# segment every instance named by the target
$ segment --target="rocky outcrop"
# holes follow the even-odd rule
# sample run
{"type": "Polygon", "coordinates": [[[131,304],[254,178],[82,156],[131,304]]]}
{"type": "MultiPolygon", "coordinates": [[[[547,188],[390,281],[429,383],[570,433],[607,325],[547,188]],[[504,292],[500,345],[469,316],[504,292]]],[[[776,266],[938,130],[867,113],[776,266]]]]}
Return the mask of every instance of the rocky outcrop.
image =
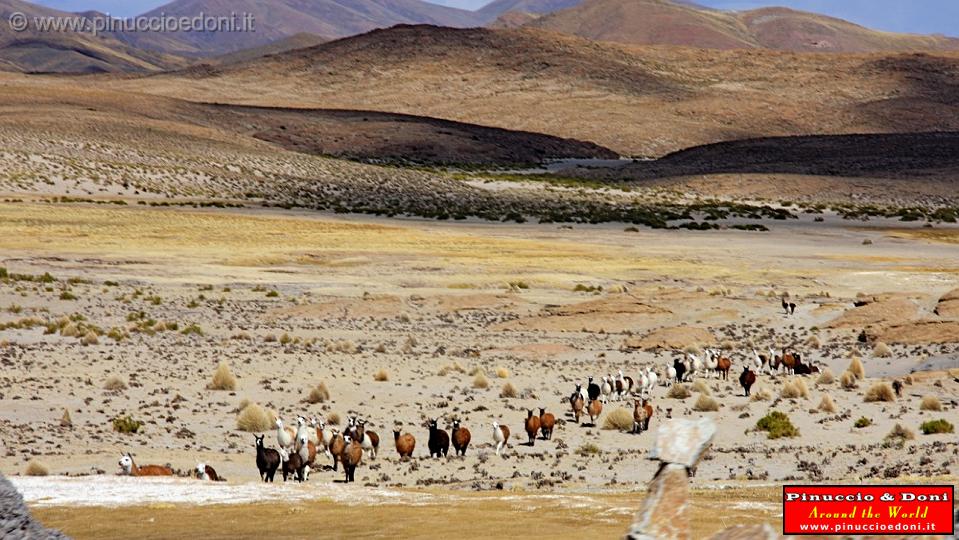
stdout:
{"type": "Polygon", "coordinates": [[[7,540],[60,540],[70,538],[58,531],[47,529],[34,520],[24,502],[22,497],[12,484],[0,473],[0,538],[7,540]]]}

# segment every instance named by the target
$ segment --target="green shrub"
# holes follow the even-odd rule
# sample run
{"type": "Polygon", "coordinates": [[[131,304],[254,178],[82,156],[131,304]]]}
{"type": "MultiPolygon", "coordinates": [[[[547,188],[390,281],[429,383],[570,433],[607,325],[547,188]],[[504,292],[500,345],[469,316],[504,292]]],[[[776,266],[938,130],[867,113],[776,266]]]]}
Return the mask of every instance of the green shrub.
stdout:
{"type": "Polygon", "coordinates": [[[954,426],[949,422],[943,419],[939,419],[937,420],[928,421],[921,424],[920,429],[925,435],[944,433],[954,433],[954,426]]]}
{"type": "Polygon", "coordinates": [[[138,432],[143,425],[143,422],[135,420],[130,416],[128,414],[127,416],[115,418],[112,422],[114,431],[127,434],[134,434],[138,432]]]}
{"type": "Polygon", "coordinates": [[[866,417],[861,417],[853,424],[857,428],[864,428],[870,426],[872,423],[870,419],[866,417]]]}
{"type": "Polygon", "coordinates": [[[768,439],[774,439],[786,437],[795,437],[799,436],[799,431],[791,422],[786,414],[778,411],[772,411],[757,422],[757,429],[768,432],[768,439]]]}

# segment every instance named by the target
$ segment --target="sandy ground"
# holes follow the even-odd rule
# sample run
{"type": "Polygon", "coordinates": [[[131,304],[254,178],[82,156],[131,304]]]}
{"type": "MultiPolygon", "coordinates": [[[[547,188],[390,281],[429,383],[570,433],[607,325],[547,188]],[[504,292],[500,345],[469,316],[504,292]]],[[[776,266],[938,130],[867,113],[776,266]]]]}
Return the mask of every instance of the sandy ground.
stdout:
{"type": "MultiPolygon", "coordinates": [[[[891,357],[879,357],[856,338],[863,329],[878,335],[925,321],[947,326],[953,319],[935,314],[940,299],[959,284],[959,230],[900,229],[877,220],[856,228],[840,221],[771,223],[769,233],[652,231],[624,232],[623,226],[558,226],[386,220],[275,210],[192,210],[21,203],[0,205],[0,265],[12,273],[53,276],[54,281],[0,281],[0,322],[70,318],[103,329],[95,346],[40,326],[1,330],[0,468],[8,477],[23,474],[30,459],[41,462],[54,475],[113,475],[121,452],[133,451],[139,463],[168,463],[185,472],[201,460],[214,466],[236,490],[303,492],[334,504],[360,504],[378,490],[428,498],[435,488],[463,494],[471,490],[602,496],[640,492],[655,469],[645,456],[654,435],[603,429],[606,416],[626,402],[608,402],[595,427],[574,424],[566,400],[578,382],[622,370],[635,378],[648,365],[662,374],[683,347],[716,344],[734,361],[729,382],[706,377],[687,399],[668,398],[665,384],[652,390],[653,430],[664,417],[712,416],[720,426],[713,448],[696,472],[694,486],[752,486],[789,480],[853,482],[940,478],[953,483],[958,470],[955,435],[921,435],[919,424],[938,417],[956,421],[959,358],[956,341],[890,344],[891,357]],[[242,400],[257,402],[291,423],[296,416],[363,416],[383,439],[379,456],[360,465],[356,487],[333,484],[343,474],[316,470],[305,487],[258,487],[251,433],[237,431],[237,410],[242,400]],[[753,393],[766,388],[772,398],[762,402],[743,397],[737,378],[753,347],[793,347],[837,376],[846,369],[851,353],[862,357],[867,377],[852,390],[804,376],[809,398],[781,399],[780,390],[794,377],[761,375],[753,393]],[[426,420],[432,416],[447,426],[455,417],[473,432],[466,458],[428,459],[426,420]],[[561,419],[553,438],[527,447],[523,424],[527,410],[541,406],[561,419]],[[787,413],[801,436],[770,441],[754,425],[770,409],[787,413]],[[864,402],[864,394],[876,381],[907,380],[902,397],[892,402],[864,402]],[[390,436],[395,425],[418,438],[414,460],[399,461],[390,436]],[[235,391],[207,390],[216,364],[226,361],[239,380],[235,391]],[[492,421],[508,425],[514,437],[502,458],[493,454],[492,421]],[[126,413],[146,423],[139,434],[113,432],[109,421],[126,413]],[[917,434],[915,439],[896,443],[885,438],[897,422],[917,434]],[[322,380],[332,400],[310,405],[303,399],[322,380]],[[721,405],[717,412],[694,411],[700,393],[709,393],[721,405]],[[783,316],[779,296],[786,292],[799,307],[795,316],[783,316]],[[943,411],[919,410],[922,396],[938,396],[943,411]],[[143,320],[177,323],[177,330],[153,331],[143,320]],[[119,377],[128,388],[112,391],[103,388],[108,376],[119,377]],[[816,410],[825,394],[836,402],[835,414],[816,410]],[[635,349],[626,345],[651,346],[667,335],[666,350],[635,349]],[[475,387],[476,369],[484,372],[489,388],[475,387]],[[114,327],[126,337],[118,342],[105,334],[114,327]],[[604,288],[598,292],[575,292],[576,285],[604,288]],[[500,397],[506,384],[515,388],[516,397],[500,397]],[[64,410],[69,410],[72,427],[60,426],[64,410]],[[866,428],[853,427],[861,416],[872,421],[866,428]],[[852,307],[855,300],[876,300],[862,308],[852,307]],[[194,323],[203,335],[182,333],[194,323]],[[384,369],[389,380],[373,380],[384,369]]],[[[71,493],[54,480],[23,477],[32,504],[42,504],[47,493],[71,493]]],[[[40,513],[54,525],[70,523],[71,516],[52,509],[40,513]]],[[[95,499],[118,485],[97,480],[86,494],[95,499]]],[[[623,523],[636,506],[617,514],[623,523]]]]}

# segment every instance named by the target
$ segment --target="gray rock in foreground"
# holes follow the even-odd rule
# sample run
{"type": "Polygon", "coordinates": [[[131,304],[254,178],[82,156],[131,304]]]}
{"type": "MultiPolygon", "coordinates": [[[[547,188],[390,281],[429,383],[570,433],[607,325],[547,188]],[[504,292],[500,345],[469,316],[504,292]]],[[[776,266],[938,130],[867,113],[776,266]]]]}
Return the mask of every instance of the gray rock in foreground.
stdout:
{"type": "Polygon", "coordinates": [[[58,531],[47,529],[34,520],[24,502],[22,497],[12,484],[0,473],[0,538],[7,540],[45,540],[50,539],[55,540],[68,539],[68,537],[58,531]]]}

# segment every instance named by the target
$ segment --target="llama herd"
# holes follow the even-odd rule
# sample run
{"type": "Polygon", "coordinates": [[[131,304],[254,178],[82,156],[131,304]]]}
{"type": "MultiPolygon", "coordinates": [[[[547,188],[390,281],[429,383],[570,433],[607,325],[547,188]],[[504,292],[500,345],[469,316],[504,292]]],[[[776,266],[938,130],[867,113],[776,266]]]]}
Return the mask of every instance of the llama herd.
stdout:
{"type": "MultiPolygon", "coordinates": [[[[256,464],[263,482],[273,482],[278,470],[284,481],[308,482],[311,471],[321,467],[316,458],[323,456],[331,462],[328,468],[336,472],[342,465],[345,483],[355,482],[355,470],[365,459],[376,460],[379,451],[380,436],[368,428],[366,419],[351,416],[342,430],[315,418],[296,416],[295,427],[285,425],[281,418],[275,421],[276,448],[267,448],[264,435],[255,435],[256,464]]],[[[639,370],[635,378],[618,369],[616,376],[609,374],[597,381],[590,375],[584,383],[578,383],[569,398],[569,416],[578,426],[584,416],[589,418],[589,426],[595,426],[607,403],[632,400],[631,434],[640,434],[648,430],[656,410],[652,403],[654,389],[691,381],[696,377],[728,380],[732,359],[720,351],[707,348],[700,354],[687,352],[660,371],[648,366],[639,370]]],[[[807,363],[800,353],[783,348],[778,355],[772,348],[763,353],[752,350],[752,358],[747,360],[739,377],[740,384],[747,398],[759,374],[776,373],[803,375],[820,372],[816,363],[807,363]]],[[[430,418],[424,425],[428,430],[427,446],[430,459],[447,457],[452,444],[455,456],[464,457],[472,440],[472,433],[456,418],[449,433],[440,426],[439,419],[430,418]]],[[[538,414],[532,409],[526,411],[524,423],[528,446],[533,447],[538,439],[550,441],[558,421],[554,414],[541,407],[538,414]]],[[[121,474],[132,476],[173,476],[175,471],[168,465],[136,465],[132,454],[126,453],[119,460],[121,474]]],[[[395,450],[402,461],[413,458],[416,443],[414,435],[393,430],[395,450]]],[[[507,426],[495,421],[491,423],[491,440],[497,456],[509,447],[511,432],[507,426]]],[[[191,475],[203,480],[224,481],[212,467],[199,462],[191,475]]],[[[626,425],[616,425],[626,431],[626,425]]]]}

